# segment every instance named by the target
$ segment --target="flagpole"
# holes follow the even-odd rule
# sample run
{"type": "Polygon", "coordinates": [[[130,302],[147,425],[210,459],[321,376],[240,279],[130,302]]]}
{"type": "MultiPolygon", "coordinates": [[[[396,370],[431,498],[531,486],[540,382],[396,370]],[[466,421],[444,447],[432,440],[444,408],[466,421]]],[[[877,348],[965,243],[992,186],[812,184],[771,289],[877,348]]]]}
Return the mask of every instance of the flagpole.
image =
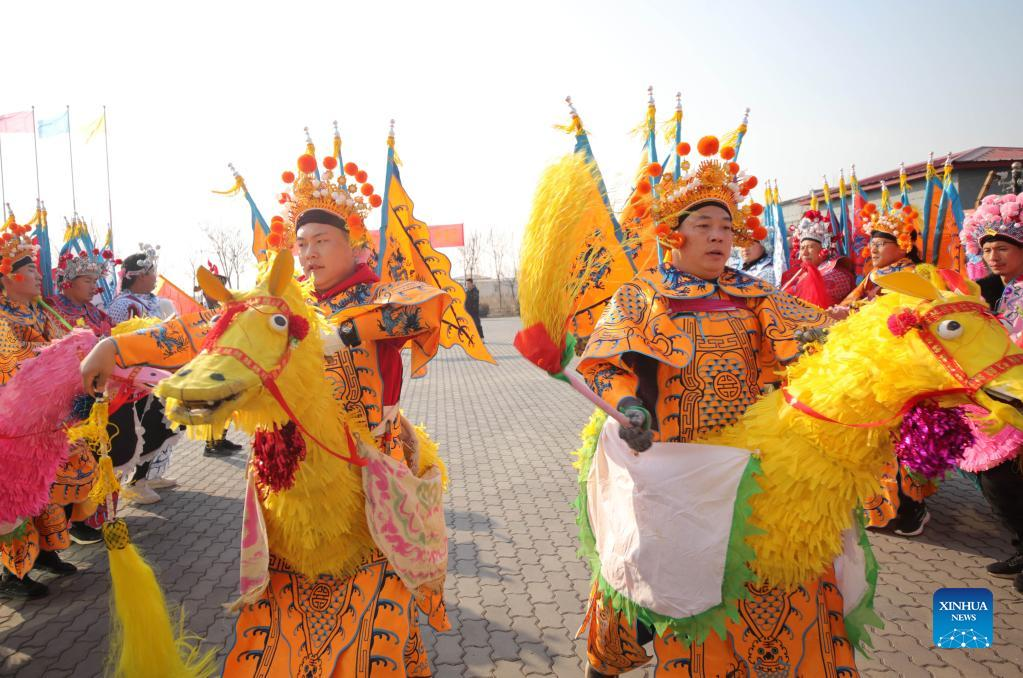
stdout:
{"type": "Polygon", "coordinates": [[[73,214],[77,217],[77,212],[75,184],[72,143],[71,134],[70,109],[69,105],[66,105],[67,131],[69,151],[69,158],[71,177],[71,183],[73,210],[73,214]]]}
{"type": "Polygon", "coordinates": [[[109,157],[107,128],[108,128],[106,108],[104,104],[103,111],[104,143],[106,163],[106,173],[108,193],[108,228],[112,230],[112,206],[109,157]]]}
{"type": "Polygon", "coordinates": [[[32,128],[35,167],[37,190],[37,209],[39,209],[39,205],[41,202],[41,196],[39,174],[39,169],[37,143],[37,127],[34,104],[31,110],[32,110],[33,130],[32,128]]]}

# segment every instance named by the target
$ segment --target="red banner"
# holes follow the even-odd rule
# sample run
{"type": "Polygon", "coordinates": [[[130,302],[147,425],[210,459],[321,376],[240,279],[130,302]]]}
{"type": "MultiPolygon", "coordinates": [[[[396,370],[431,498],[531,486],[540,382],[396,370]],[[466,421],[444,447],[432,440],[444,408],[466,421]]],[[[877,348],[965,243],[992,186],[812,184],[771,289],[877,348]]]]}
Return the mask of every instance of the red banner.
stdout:
{"type": "MultiPolygon", "coordinates": [[[[428,226],[431,244],[434,248],[447,247],[460,247],[464,246],[464,224],[454,224],[448,225],[428,226]]],[[[373,230],[368,233],[370,242],[375,243],[379,242],[379,230],[373,230]]]]}

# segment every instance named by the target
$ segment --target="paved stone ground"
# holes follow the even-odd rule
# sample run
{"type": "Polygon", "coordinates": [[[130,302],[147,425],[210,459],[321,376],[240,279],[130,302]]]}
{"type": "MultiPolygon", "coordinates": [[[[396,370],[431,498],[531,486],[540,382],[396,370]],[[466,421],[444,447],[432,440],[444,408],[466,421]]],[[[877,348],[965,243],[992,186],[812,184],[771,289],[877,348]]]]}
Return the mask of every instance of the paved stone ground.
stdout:
{"type": "MultiPolygon", "coordinates": [[[[408,383],[403,401],[412,419],[426,421],[446,452],[452,479],[448,513],[451,555],[446,597],[454,630],[426,637],[437,676],[581,676],[583,643],[573,640],[587,593],[588,572],[575,555],[574,499],[576,486],[569,456],[590,410],[585,401],[517,358],[510,341],[517,321],[495,319],[484,324],[498,366],[474,364],[460,352],[443,352],[425,379],[408,383]]],[[[1013,592],[1010,581],[987,578],[982,567],[994,557],[1004,556],[1009,537],[995,523],[978,490],[959,479],[946,483],[930,504],[933,519],[925,535],[912,541],[875,534],[873,540],[882,568],[877,605],[888,626],[874,637],[876,652],[858,663],[864,676],[1019,676],[1023,671],[1023,599],[1013,592]],[[930,648],[930,607],[933,590],[951,586],[985,586],[995,592],[995,646],[986,650],[938,651],[930,648]]],[[[221,649],[232,635],[232,618],[220,605],[233,597],[236,585],[243,459],[203,459],[198,443],[187,443],[178,450],[173,471],[182,484],[159,504],[126,510],[134,540],[155,565],[170,600],[185,604],[190,628],[221,649]]],[[[55,678],[100,676],[108,627],[106,558],[101,545],[71,548],[66,555],[83,569],[78,576],[59,580],[43,575],[54,591],[49,599],[29,603],[0,601],[0,675],[55,678]]]]}

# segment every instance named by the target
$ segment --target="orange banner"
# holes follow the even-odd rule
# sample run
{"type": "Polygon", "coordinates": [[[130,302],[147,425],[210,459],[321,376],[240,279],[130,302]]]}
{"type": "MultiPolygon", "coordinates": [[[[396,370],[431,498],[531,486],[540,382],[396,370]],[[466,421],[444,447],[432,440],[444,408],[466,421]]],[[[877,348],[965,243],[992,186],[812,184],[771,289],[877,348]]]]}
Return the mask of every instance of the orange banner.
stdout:
{"type": "Polygon", "coordinates": [[[201,311],[204,308],[189,295],[161,275],[158,275],[158,279],[155,294],[160,297],[170,300],[173,303],[178,315],[181,316],[201,311]]]}

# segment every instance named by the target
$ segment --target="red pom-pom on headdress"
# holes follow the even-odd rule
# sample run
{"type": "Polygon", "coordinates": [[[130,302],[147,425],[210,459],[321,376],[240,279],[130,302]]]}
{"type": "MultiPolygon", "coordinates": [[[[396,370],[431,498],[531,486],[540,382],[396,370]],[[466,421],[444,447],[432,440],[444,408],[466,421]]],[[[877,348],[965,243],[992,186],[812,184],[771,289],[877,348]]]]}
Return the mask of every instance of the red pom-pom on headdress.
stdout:
{"type": "Polygon", "coordinates": [[[349,162],[344,165],[344,170],[346,174],[350,176],[354,176],[359,170],[357,164],[353,162],[349,162]]]}
{"type": "Polygon", "coordinates": [[[282,182],[288,184],[292,184],[295,180],[295,176],[293,172],[289,171],[282,172],[281,178],[282,182]]]}
{"type": "Polygon", "coordinates": [[[736,155],[734,147],[730,146],[726,146],[720,149],[720,157],[725,160],[732,160],[736,155]]]}
{"type": "Polygon", "coordinates": [[[709,157],[715,155],[719,149],[719,140],[714,136],[705,136],[698,141],[697,148],[698,152],[705,157],[709,157]]]}
{"type": "Polygon", "coordinates": [[[324,168],[330,170],[334,170],[337,166],[337,159],[332,156],[323,157],[322,164],[324,168]]]}
{"type": "Polygon", "coordinates": [[[680,142],[676,148],[676,153],[680,156],[684,156],[688,155],[691,151],[691,145],[687,142],[680,142]]]}
{"type": "Polygon", "coordinates": [[[310,154],[304,154],[298,158],[297,165],[299,170],[307,174],[316,172],[317,164],[315,157],[310,154]]]}
{"type": "Polygon", "coordinates": [[[653,162],[649,164],[646,168],[646,173],[651,177],[659,177],[663,174],[663,169],[660,163],[653,162]]]}

